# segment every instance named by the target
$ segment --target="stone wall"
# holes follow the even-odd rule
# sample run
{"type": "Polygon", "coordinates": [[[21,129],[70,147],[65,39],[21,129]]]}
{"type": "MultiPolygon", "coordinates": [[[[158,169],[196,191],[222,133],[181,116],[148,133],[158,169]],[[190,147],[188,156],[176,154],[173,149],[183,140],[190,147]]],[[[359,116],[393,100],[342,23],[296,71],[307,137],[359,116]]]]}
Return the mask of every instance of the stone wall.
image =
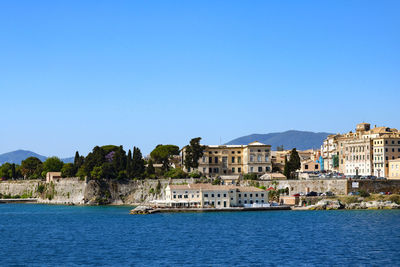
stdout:
{"type": "Polygon", "coordinates": [[[34,198],[38,197],[37,188],[40,183],[41,185],[41,180],[16,180],[14,181],[1,181],[0,184],[0,194],[4,196],[8,196],[7,195],[15,197],[16,196],[28,196],[28,195],[34,198]]]}
{"type": "Polygon", "coordinates": [[[348,192],[357,191],[362,190],[371,193],[389,192],[394,193],[400,193],[400,180],[385,180],[381,181],[363,180],[359,180],[355,181],[349,181],[348,186],[348,192]],[[358,189],[357,187],[353,187],[353,182],[358,183],[358,189]]]}
{"type": "MultiPolygon", "coordinates": [[[[293,194],[302,192],[307,193],[312,191],[319,192],[325,192],[330,191],[337,195],[347,194],[347,180],[343,179],[338,179],[334,180],[330,179],[328,180],[281,180],[277,181],[278,185],[277,184],[277,189],[285,189],[287,186],[289,189],[289,194],[293,194]]],[[[261,187],[263,185],[267,187],[274,187],[273,181],[258,181],[261,187]]],[[[242,181],[241,185],[250,185],[252,181],[245,180],[247,181],[242,181]]]]}

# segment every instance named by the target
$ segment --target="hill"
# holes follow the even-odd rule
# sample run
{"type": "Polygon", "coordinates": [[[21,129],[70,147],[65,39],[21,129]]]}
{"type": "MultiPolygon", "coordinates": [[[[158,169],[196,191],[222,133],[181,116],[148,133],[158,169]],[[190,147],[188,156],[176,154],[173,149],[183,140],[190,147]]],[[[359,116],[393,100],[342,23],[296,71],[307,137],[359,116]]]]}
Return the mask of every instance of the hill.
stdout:
{"type": "MultiPolygon", "coordinates": [[[[3,164],[7,162],[10,163],[20,164],[21,162],[22,161],[29,157],[36,157],[40,159],[42,161],[46,161],[47,157],[28,150],[15,150],[17,151],[7,152],[9,153],[0,154],[0,164],[3,164]]],[[[74,158],[72,156],[71,158],[67,158],[61,159],[64,163],[69,163],[73,162],[74,158]]]]}
{"type": "Polygon", "coordinates": [[[254,141],[258,141],[267,144],[271,145],[273,150],[276,150],[277,146],[283,145],[284,149],[290,149],[295,148],[299,150],[316,149],[320,148],[325,138],[332,133],[318,132],[319,133],[304,131],[290,130],[285,132],[262,134],[253,134],[237,138],[225,144],[230,145],[244,145],[254,141]]]}

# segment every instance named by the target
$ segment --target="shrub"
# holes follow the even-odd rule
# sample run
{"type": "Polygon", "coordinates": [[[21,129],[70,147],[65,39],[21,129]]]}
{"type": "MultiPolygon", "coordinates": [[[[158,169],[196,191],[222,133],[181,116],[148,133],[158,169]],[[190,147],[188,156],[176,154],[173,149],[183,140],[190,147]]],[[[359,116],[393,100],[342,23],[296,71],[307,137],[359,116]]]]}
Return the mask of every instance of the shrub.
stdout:
{"type": "Polygon", "coordinates": [[[400,204],[400,195],[396,194],[392,194],[394,195],[390,195],[388,199],[393,202],[397,204],[400,204]]]}
{"type": "Polygon", "coordinates": [[[219,178],[217,178],[212,181],[212,185],[220,185],[222,181],[221,182],[221,178],[217,177],[219,178]]]}
{"type": "Polygon", "coordinates": [[[254,173],[247,173],[249,174],[245,174],[243,177],[244,180],[257,180],[257,175],[254,173]]]}
{"type": "Polygon", "coordinates": [[[37,192],[41,194],[45,191],[45,185],[43,184],[39,184],[37,188],[37,192]]]}
{"type": "Polygon", "coordinates": [[[177,178],[184,178],[186,177],[186,173],[181,169],[179,168],[175,168],[171,169],[165,173],[165,177],[174,178],[172,179],[177,178]]]}
{"type": "Polygon", "coordinates": [[[368,197],[371,195],[369,193],[363,190],[360,190],[359,192],[361,197],[368,197]]]}
{"type": "Polygon", "coordinates": [[[200,178],[201,176],[201,174],[199,172],[195,171],[193,173],[192,171],[189,175],[190,178],[200,178]]]}

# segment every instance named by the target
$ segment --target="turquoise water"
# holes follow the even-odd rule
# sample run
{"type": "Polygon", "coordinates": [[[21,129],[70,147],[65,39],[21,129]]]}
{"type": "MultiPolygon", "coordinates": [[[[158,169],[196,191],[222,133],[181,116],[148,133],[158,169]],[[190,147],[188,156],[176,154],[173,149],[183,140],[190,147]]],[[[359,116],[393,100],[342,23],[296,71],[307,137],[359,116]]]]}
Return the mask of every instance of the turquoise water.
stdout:
{"type": "Polygon", "coordinates": [[[203,266],[257,266],[274,265],[278,266],[351,265],[400,266],[400,210],[368,211],[296,211],[200,213],[138,215],[128,215],[130,207],[88,207],[17,204],[0,204],[0,254],[1,266],[19,265],[40,266],[44,265],[69,266],[73,265],[122,266],[130,265],[143,266],[163,265],[172,266],[190,265],[203,266]]]}

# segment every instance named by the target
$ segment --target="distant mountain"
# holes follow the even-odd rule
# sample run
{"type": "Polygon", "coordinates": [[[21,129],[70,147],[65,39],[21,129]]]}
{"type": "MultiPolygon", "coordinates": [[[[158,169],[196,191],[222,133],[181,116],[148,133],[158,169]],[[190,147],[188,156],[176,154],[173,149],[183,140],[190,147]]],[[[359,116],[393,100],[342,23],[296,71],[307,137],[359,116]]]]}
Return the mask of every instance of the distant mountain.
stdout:
{"type": "Polygon", "coordinates": [[[317,133],[313,132],[303,131],[290,130],[285,132],[264,134],[253,134],[237,138],[225,144],[228,145],[245,145],[255,141],[271,145],[273,150],[276,150],[277,146],[283,145],[284,149],[290,149],[295,148],[299,150],[315,149],[320,148],[325,138],[332,133],[319,132],[317,133]]]}
{"type": "MultiPolygon", "coordinates": [[[[20,164],[22,161],[29,157],[36,157],[40,159],[41,161],[45,161],[47,158],[46,156],[40,155],[34,152],[26,150],[15,150],[17,151],[7,152],[9,153],[0,154],[0,164],[3,164],[7,162],[10,163],[20,164]]],[[[69,163],[73,162],[74,158],[75,157],[70,157],[72,158],[68,158],[60,159],[65,163],[69,163]]]]}

